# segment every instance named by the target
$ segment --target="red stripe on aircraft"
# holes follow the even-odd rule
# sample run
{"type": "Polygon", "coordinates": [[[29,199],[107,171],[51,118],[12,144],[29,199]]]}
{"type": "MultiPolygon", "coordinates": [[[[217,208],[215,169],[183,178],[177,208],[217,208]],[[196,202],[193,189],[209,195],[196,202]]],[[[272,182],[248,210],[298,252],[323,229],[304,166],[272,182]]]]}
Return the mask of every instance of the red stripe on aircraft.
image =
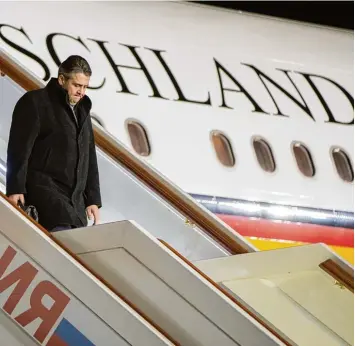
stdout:
{"type": "Polygon", "coordinates": [[[273,239],[302,242],[307,243],[324,243],[328,245],[351,247],[354,248],[354,230],[352,229],[328,226],[318,225],[303,223],[294,223],[286,221],[281,221],[262,219],[253,219],[249,217],[231,215],[215,214],[231,227],[237,231],[241,236],[251,237],[273,239]]]}

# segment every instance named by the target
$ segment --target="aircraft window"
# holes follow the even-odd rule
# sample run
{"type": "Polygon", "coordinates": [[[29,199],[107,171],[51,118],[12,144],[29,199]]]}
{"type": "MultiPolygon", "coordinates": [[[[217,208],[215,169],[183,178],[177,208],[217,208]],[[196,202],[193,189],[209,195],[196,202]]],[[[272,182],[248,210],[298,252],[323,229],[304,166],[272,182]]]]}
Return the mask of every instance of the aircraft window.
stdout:
{"type": "Polygon", "coordinates": [[[269,145],[265,140],[258,138],[254,138],[253,141],[253,145],[258,162],[262,169],[267,172],[274,172],[276,168],[276,166],[272,152],[272,151],[269,145]]]}
{"type": "Polygon", "coordinates": [[[216,131],[212,131],[211,134],[211,138],[215,151],[217,157],[220,162],[224,165],[228,167],[233,167],[235,164],[235,156],[234,158],[232,147],[230,142],[225,135],[220,132],[216,131]]]}
{"type": "Polygon", "coordinates": [[[148,156],[150,153],[150,146],[147,134],[143,126],[139,123],[136,121],[130,120],[126,122],[126,124],[131,143],[133,148],[139,155],[144,156],[148,156]]]}
{"type": "Polygon", "coordinates": [[[337,172],[341,179],[347,182],[353,182],[354,177],[353,168],[350,160],[348,156],[342,149],[338,148],[334,148],[331,153],[332,154],[332,158],[336,168],[337,172]]]}
{"type": "Polygon", "coordinates": [[[313,177],[315,174],[315,168],[311,155],[309,151],[303,144],[299,143],[294,143],[292,149],[293,149],[293,153],[296,160],[297,165],[302,174],[307,177],[313,177]]]}

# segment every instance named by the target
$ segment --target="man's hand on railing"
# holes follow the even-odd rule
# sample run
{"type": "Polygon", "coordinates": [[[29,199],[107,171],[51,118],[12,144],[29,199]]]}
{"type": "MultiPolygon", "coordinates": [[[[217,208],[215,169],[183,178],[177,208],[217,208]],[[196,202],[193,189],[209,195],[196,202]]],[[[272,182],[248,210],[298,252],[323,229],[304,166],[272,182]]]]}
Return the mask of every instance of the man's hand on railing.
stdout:
{"type": "Polygon", "coordinates": [[[93,205],[86,207],[86,212],[89,219],[90,220],[94,219],[94,221],[93,225],[98,225],[99,223],[99,210],[98,206],[94,205],[93,205]]]}
{"type": "Polygon", "coordinates": [[[18,201],[20,201],[23,205],[25,204],[24,195],[22,194],[13,194],[8,197],[11,202],[16,206],[18,205],[18,201]]]}

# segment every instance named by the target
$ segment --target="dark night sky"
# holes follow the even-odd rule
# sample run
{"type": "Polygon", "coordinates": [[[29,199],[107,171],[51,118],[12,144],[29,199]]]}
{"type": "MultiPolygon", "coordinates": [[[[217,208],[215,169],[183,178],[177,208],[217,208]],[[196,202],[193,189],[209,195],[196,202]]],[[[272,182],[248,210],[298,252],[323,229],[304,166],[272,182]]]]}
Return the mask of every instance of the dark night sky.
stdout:
{"type": "Polygon", "coordinates": [[[214,6],[223,7],[273,16],[309,22],[354,30],[354,1],[191,1],[197,3],[214,6]]]}

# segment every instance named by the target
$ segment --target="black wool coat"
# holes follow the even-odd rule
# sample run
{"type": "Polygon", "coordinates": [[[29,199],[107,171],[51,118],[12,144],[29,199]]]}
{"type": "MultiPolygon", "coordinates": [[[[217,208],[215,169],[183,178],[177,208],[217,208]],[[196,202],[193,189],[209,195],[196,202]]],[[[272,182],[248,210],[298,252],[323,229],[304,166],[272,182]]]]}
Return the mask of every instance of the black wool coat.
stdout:
{"type": "Polygon", "coordinates": [[[39,223],[49,230],[58,225],[71,225],[77,227],[87,226],[86,206],[97,205],[100,209],[101,203],[99,177],[92,125],[90,117],[91,102],[88,96],[84,96],[74,108],[75,116],[69,104],[67,92],[59,85],[56,78],[52,78],[45,88],[25,93],[17,102],[13,114],[8,145],[7,160],[7,172],[6,191],[7,195],[16,194],[25,194],[25,205],[34,205],[37,209],[39,216],[39,223]]]}

